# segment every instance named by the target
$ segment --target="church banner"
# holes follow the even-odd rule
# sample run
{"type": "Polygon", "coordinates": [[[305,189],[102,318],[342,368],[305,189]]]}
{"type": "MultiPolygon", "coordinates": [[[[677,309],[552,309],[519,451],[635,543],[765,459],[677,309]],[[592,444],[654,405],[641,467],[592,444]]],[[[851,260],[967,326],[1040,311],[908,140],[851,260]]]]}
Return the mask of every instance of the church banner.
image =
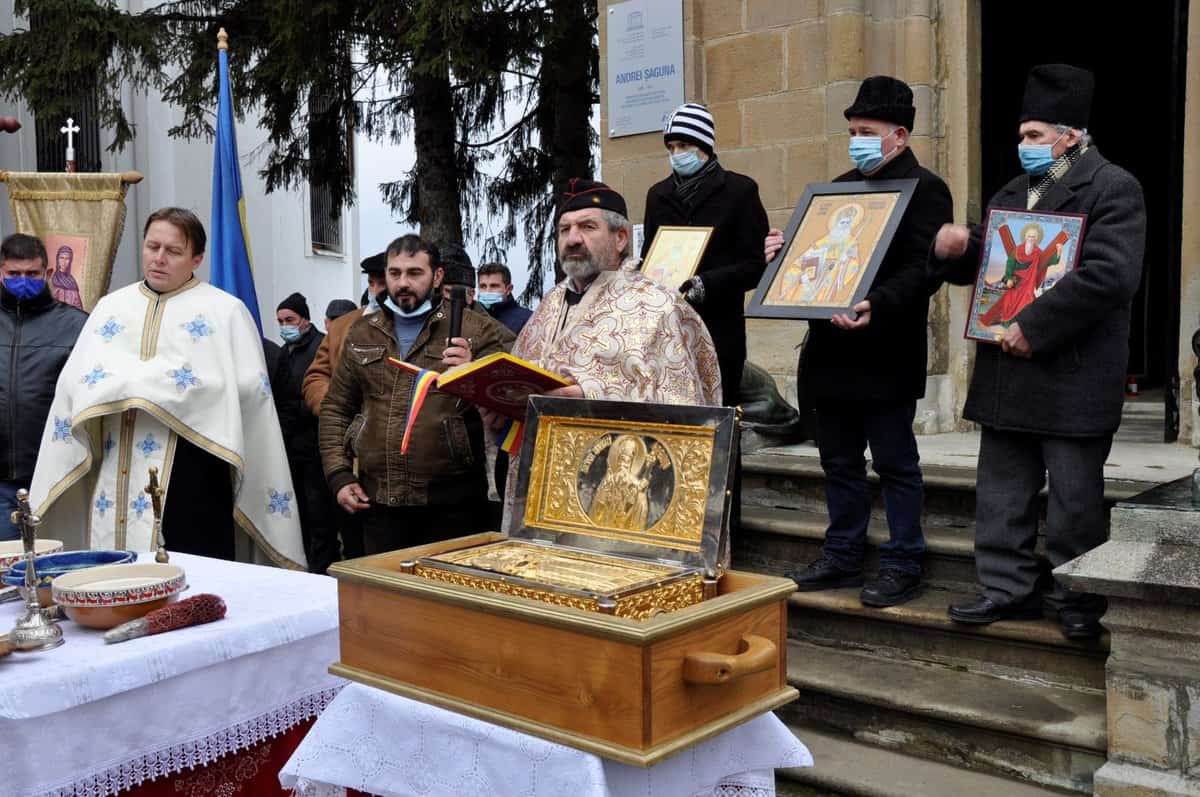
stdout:
{"type": "Polygon", "coordinates": [[[16,231],[39,237],[46,246],[49,262],[48,281],[54,298],[89,312],[109,288],[114,260],[126,217],[125,195],[129,184],[140,182],[142,176],[136,172],[103,174],[87,173],[36,173],[0,172],[0,181],[7,182],[16,231]]]}

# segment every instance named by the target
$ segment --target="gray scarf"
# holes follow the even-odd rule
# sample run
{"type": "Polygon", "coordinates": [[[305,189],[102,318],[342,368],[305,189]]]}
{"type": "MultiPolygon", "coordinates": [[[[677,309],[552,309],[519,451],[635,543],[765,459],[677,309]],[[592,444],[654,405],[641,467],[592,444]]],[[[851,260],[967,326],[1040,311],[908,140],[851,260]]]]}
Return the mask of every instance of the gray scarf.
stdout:
{"type": "Polygon", "coordinates": [[[716,173],[719,168],[715,152],[705,163],[701,169],[694,174],[685,178],[672,171],[675,193],[683,205],[690,210],[693,206],[694,197],[706,180],[716,173]]]}

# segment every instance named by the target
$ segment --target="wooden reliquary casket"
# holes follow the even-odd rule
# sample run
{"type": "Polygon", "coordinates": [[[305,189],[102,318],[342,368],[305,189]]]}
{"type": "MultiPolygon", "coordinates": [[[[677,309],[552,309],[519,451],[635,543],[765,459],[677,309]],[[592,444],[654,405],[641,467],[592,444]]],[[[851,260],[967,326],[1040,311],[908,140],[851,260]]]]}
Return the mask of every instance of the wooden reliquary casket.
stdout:
{"type": "Polygon", "coordinates": [[[330,669],[337,675],[643,767],[795,698],[786,680],[786,601],[795,584],[788,579],[728,571],[730,481],[739,440],[734,409],[531,397],[519,462],[518,487],[508,536],[486,533],[342,562],[329,570],[339,581],[341,660],[330,669]]]}

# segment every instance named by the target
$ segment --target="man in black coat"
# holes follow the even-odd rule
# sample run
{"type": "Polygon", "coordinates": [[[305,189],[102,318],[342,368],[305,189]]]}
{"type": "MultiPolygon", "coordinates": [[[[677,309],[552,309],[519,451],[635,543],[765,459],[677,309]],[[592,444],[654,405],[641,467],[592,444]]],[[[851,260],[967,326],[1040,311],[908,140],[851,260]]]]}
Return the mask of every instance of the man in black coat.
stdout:
{"type": "Polygon", "coordinates": [[[293,293],[281,302],[277,309],[277,320],[284,345],[269,374],[299,509],[302,534],[309,567],[312,572],[322,573],[339,558],[335,504],[324,477],[317,439],[318,419],[309,410],[303,399],[302,387],[305,374],[325,336],[311,324],[309,308],[303,294],[293,293]]]}
{"type": "Polygon", "coordinates": [[[19,539],[19,529],[11,522],[11,512],[16,509],[15,494],[18,489],[29,489],[44,427],[60,373],[87,318],[83,311],[54,299],[46,283],[47,254],[41,239],[17,232],[0,242],[0,358],[0,540],[19,539]]]}
{"type": "MultiPolygon", "coordinates": [[[[1038,494],[1049,471],[1049,495],[1045,527],[1047,559],[1055,568],[1104,542],[1107,533],[1103,467],[1121,418],[1132,299],[1139,285],[1144,252],[1145,208],[1141,186],[1131,174],[1106,160],[1090,142],[1087,128],[1094,82],[1091,72],[1067,64],[1035,66],[1028,77],[1020,120],[1020,158],[1027,173],[1012,180],[993,197],[988,207],[1082,214],[1087,217],[1075,267],[1011,319],[1000,345],[979,343],[964,416],[982,425],[977,481],[976,560],[982,595],[972,602],[951,606],[948,614],[958,622],[982,624],[1004,619],[1038,618],[1043,614],[1035,547],[1038,529],[1038,494]]],[[[972,284],[978,275],[983,228],[948,225],[938,233],[933,255],[940,277],[957,284],[972,284]]],[[[1101,597],[1071,592],[1056,583],[1044,598],[1058,613],[1064,634],[1072,639],[1098,636],[1104,605],[1101,597]]]]}
{"type": "Polygon", "coordinates": [[[665,125],[664,137],[673,174],[648,189],[644,225],[643,259],[661,226],[714,227],[695,276],[679,287],[705,323],[717,351],[725,406],[736,406],[740,400],[739,389],[746,356],[744,308],[745,292],[755,289],[766,267],[761,244],[770,226],[754,179],[722,169],[715,154],[715,121],[705,106],[688,102],[671,113],[665,125]]]}
{"type": "MultiPolygon", "coordinates": [[[[802,378],[803,393],[814,401],[817,415],[817,443],[826,480],[825,491],[830,520],[822,557],[790,575],[804,591],[863,585],[862,570],[871,503],[866,477],[865,448],[870,447],[873,468],[879,476],[887,510],[890,537],[880,550],[880,573],[860,592],[863,605],[879,607],[897,605],[915,597],[921,586],[921,560],[925,547],[921,523],[923,483],[913,425],[917,400],[925,394],[928,297],[926,269],[929,248],[939,228],[952,219],[952,197],[943,180],[920,165],[907,143],[915,116],[912,91],[906,84],[889,76],[874,76],[863,81],[854,104],[844,111],[851,136],[849,153],[857,168],[838,176],[835,181],[917,180],[915,190],[865,299],[853,307],[854,316],[839,314],[829,321],[811,321],[802,378]]],[[[767,239],[766,256],[771,259],[783,244],[783,234],[775,229],[767,239]]]]}

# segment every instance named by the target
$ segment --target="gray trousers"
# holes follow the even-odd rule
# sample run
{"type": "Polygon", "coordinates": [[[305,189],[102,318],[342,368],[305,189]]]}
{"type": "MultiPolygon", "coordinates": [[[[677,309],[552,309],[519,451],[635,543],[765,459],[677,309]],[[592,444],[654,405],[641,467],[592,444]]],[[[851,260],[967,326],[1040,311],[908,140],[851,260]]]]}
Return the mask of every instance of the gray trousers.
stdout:
{"type": "MultiPolygon", "coordinates": [[[[1100,545],[1107,540],[1108,524],[1104,498],[1104,465],[1111,448],[1112,436],[1076,438],[1009,432],[983,426],[978,460],[975,552],[978,578],[985,596],[1000,603],[1037,603],[1040,569],[1035,550],[1038,534],[1039,508],[1038,495],[1049,473],[1049,494],[1045,525],[1045,555],[1054,568],[1100,545]]],[[[1056,609],[1075,607],[1103,611],[1103,600],[1097,596],[1068,591],[1056,580],[1044,600],[1056,609]]]]}

